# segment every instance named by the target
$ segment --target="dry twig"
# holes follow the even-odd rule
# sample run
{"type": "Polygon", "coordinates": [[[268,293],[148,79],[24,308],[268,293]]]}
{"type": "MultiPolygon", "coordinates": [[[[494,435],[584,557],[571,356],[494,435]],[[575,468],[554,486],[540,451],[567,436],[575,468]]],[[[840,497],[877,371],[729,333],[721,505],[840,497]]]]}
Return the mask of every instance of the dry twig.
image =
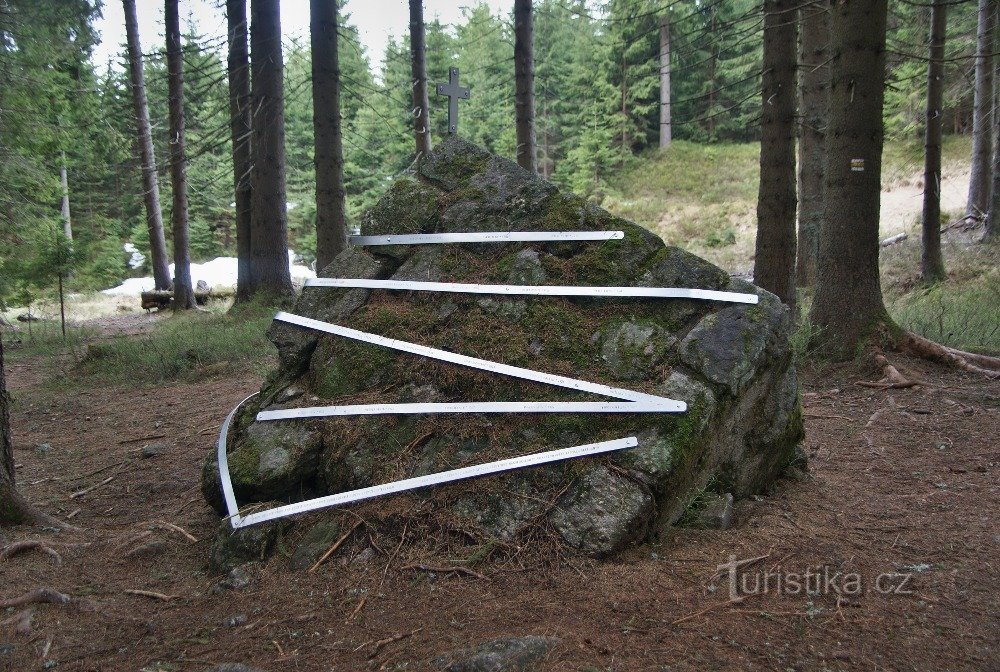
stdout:
{"type": "Polygon", "coordinates": [[[113,475],[98,483],[71,494],[69,497],[71,500],[89,493],[106,484],[112,481],[116,477],[113,475]]]}
{"type": "Polygon", "coordinates": [[[357,528],[361,526],[363,521],[358,519],[352,527],[333,543],[331,547],[309,568],[308,572],[312,573],[328,559],[346,540],[357,528]]]}
{"type": "Polygon", "coordinates": [[[431,566],[423,564],[411,564],[400,568],[404,570],[410,569],[444,574],[449,573],[461,573],[485,580],[489,580],[486,576],[467,567],[457,566],[449,566],[443,567],[435,566],[431,566]]]}
{"type": "Polygon", "coordinates": [[[153,591],[134,589],[128,589],[123,592],[126,594],[150,598],[162,601],[170,601],[177,598],[178,596],[165,594],[153,591]]]}

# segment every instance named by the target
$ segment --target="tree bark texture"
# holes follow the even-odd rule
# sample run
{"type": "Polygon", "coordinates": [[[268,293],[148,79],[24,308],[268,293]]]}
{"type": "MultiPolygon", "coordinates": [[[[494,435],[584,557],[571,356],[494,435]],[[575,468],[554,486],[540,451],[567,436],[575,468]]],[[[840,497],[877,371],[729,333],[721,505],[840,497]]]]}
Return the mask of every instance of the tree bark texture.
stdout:
{"type": "Polygon", "coordinates": [[[826,217],[820,235],[816,289],[811,311],[812,324],[819,329],[816,345],[834,357],[850,358],[878,324],[888,321],[882,297],[878,264],[879,240],[880,173],[883,142],[883,107],[885,83],[887,0],[871,0],[867,2],[837,2],[831,10],[831,87],[825,178],[826,217]]]}
{"type": "Polygon", "coordinates": [[[945,49],[947,0],[932,0],[929,48],[928,79],[925,131],[925,159],[922,226],[921,274],[924,280],[929,282],[943,280],[946,276],[941,247],[941,182],[943,83],[945,49]]]}
{"type": "Polygon", "coordinates": [[[800,7],[799,68],[798,79],[799,83],[800,127],[798,152],[798,223],[796,278],[798,286],[807,287],[814,285],[819,232],[824,215],[823,180],[824,172],[826,128],[829,114],[829,68],[827,62],[829,55],[829,2],[817,3],[800,7]]]}
{"type": "Polygon", "coordinates": [[[411,84],[412,106],[416,151],[419,155],[428,153],[432,150],[431,125],[429,114],[429,97],[426,66],[426,47],[422,0],[409,0],[411,71],[411,84]]]}
{"type": "Polygon", "coordinates": [[[172,224],[174,267],[174,297],[173,306],[176,311],[196,308],[191,275],[190,264],[188,225],[188,207],[184,111],[183,54],[181,46],[178,0],[165,0],[165,27],[167,47],[169,139],[170,166],[172,189],[172,224]]]}
{"type": "Polygon", "coordinates": [[[236,302],[247,301],[252,294],[252,273],[250,245],[251,237],[251,169],[252,165],[250,72],[246,4],[246,0],[227,0],[226,11],[228,30],[228,58],[227,69],[229,88],[230,133],[232,141],[238,269],[236,302]]]}
{"type": "Polygon", "coordinates": [[[337,0],[311,0],[311,31],[314,141],[314,158],[316,185],[316,229],[317,233],[316,256],[316,271],[321,273],[347,245],[344,175],[340,97],[340,77],[337,30],[338,26],[337,0]]]}
{"type": "Polygon", "coordinates": [[[760,180],[757,210],[757,227],[754,280],[757,285],[775,294],[795,312],[796,212],[795,129],[796,95],[796,68],[797,0],[764,0],[764,54],[763,58],[760,180]]]}
{"type": "Polygon", "coordinates": [[[123,0],[127,38],[127,46],[134,113],[137,127],[137,146],[142,164],[143,191],[151,253],[151,260],[155,289],[166,290],[172,287],[165,241],[159,197],[158,182],[144,77],[141,45],[139,39],[135,0],[123,0]]]}
{"type": "MultiPolygon", "coordinates": [[[[995,113],[993,117],[994,135],[998,140],[994,147],[992,169],[992,186],[989,212],[984,227],[983,240],[990,240],[996,239],[998,232],[997,220],[1000,216],[1000,113],[995,113]]],[[[1000,58],[994,64],[1000,63],[1000,58]]]]}
{"type": "Polygon", "coordinates": [[[993,31],[998,4],[997,0],[979,0],[977,36],[977,51],[975,73],[973,118],[973,138],[972,161],[969,190],[966,212],[967,217],[981,219],[988,209],[990,200],[991,176],[991,164],[993,100],[993,31]]]}
{"type": "Polygon", "coordinates": [[[670,22],[669,15],[666,11],[660,18],[659,41],[660,83],[660,121],[659,148],[668,148],[672,141],[671,112],[671,73],[670,52],[671,48],[670,35],[670,22]]]}
{"type": "Polygon", "coordinates": [[[293,295],[288,254],[285,167],[285,134],[283,104],[283,63],[278,0],[251,0],[250,38],[251,42],[252,134],[253,159],[251,258],[252,293],[287,299],[293,295]]]}
{"type": "Polygon", "coordinates": [[[533,49],[533,19],[532,0],[514,0],[514,21],[515,43],[514,50],[517,164],[526,169],[536,173],[536,136],[534,116],[534,72],[533,49]]]}

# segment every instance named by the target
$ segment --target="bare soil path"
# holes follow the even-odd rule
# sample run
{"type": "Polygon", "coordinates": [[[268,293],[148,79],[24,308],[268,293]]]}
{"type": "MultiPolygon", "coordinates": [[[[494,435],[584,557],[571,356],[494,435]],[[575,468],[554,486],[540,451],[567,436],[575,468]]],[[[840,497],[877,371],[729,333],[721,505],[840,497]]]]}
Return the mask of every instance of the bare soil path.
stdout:
{"type": "MultiPolygon", "coordinates": [[[[677,530],[659,544],[639,546],[615,561],[551,560],[527,547],[518,560],[475,564],[482,577],[405,569],[410,565],[454,562],[446,557],[428,557],[427,544],[405,529],[366,530],[364,525],[317,572],[292,571],[283,553],[250,570],[250,586],[213,594],[218,578],[207,573],[206,560],[217,517],[201,500],[198,476],[220,422],[233,405],[260,385],[250,376],[144,389],[70,388],[63,393],[40,383],[30,360],[17,362],[8,375],[17,401],[13,417],[18,482],[31,501],[85,529],[69,533],[23,528],[0,531],[0,546],[27,539],[44,539],[63,560],[30,550],[0,562],[0,601],[46,586],[72,597],[68,604],[34,604],[27,627],[20,608],[0,612],[0,670],[100,670],[205,670],[224,662],[240,662],[261,670],[427,670],[437,654],[507,635],[552,635],[561,640],[541,666],[546,670],[1000,670],[1000,441],[1000,384],[902,359],[893,361],[940,388],[881,391],[855,385],[880,375],[846,366],[803,375],[810,476],[782,482],[769,496],[737,505],[738,525],[729,531],[677,530]],[[739,599],[731,600],[725,562],[747,560],[734,575],[739,599]],[[141,449],[149,443],[164,443],[162,455],[142,460],[141,449]]],[[[419,508],[419,496],[405,496],[383,505],[419,508]]],[[[307,525],[298,525],[281,543],[292,550],[307,525]]]]}

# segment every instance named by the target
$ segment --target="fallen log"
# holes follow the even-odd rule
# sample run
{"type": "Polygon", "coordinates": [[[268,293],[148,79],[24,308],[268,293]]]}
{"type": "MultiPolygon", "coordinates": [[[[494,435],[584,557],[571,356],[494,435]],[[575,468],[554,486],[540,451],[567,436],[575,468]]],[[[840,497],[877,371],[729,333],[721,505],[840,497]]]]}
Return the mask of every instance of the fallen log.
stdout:
{"type": "MultiPolygon", "coordinates": [[[[149,310],[155,309],[160,310],[168,308],[172,305],[174,295],[172,291],[168,290],[154,290],[142,292],[140,296],[142,309],[149,310]]],[[[225,294],[213,291],[201,291],[195,290],[194,294],[197,305],[205,305],[210,299],[219,298],[223,298],[225,294]]]]}

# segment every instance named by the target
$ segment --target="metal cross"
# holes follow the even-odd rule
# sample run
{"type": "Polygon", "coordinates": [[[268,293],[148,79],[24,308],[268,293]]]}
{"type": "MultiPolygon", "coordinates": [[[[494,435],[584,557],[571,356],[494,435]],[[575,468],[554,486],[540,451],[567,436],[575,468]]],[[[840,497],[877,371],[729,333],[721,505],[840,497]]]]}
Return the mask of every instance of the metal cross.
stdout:
{"type": "Polygon", "coordinates": [[[451,67],[449,73],[449,80],[448,84],[437,83],[437,94],[449,97],[448,114],[448,125],[450,134],[455,134],[457,131],[458,115],[458,99],[470,99],[470,91],[468,87],[459,87],[459,71],[457,67],[451,67]]]}

